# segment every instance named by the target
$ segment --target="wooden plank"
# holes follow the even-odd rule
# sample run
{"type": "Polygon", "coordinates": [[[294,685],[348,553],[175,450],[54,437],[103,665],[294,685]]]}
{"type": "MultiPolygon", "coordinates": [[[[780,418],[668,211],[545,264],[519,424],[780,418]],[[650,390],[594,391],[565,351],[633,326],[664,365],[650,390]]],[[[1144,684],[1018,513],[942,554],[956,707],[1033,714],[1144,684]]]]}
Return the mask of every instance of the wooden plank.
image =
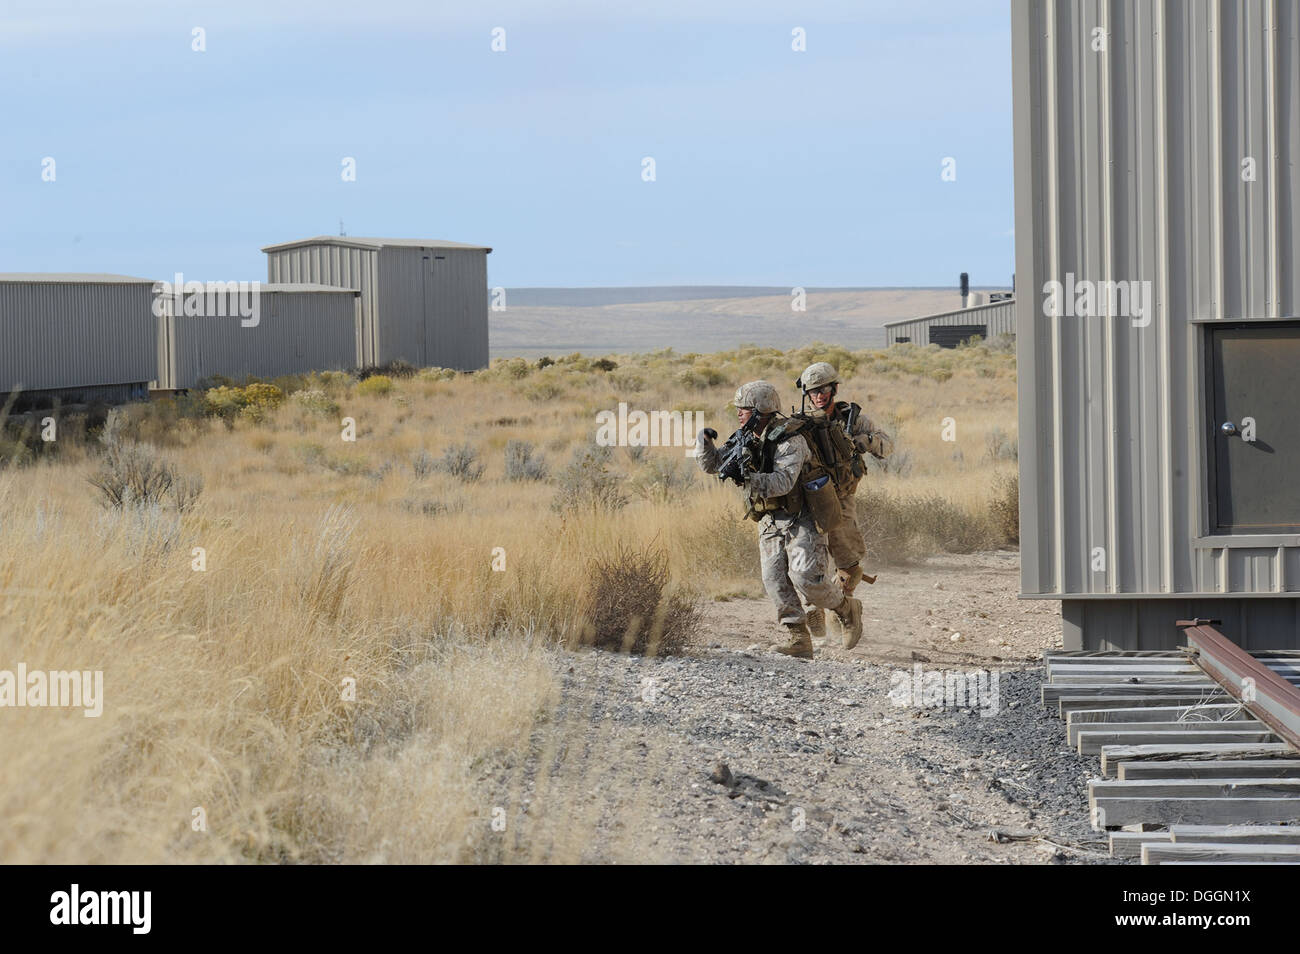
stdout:
{"type": "Polygon", "coordinates": [[[1075,709],[1066,713],[1067,725],[1136,722],[1184,722],[1198,724],[1212,724],[1216,722],[1257,721],[1238,703],[1223,703],[1203,706],[1174,706],[1118,707],[1094,709],[1075,709]]]}
{"type": "MultiPolygon", "coordinates": [[[[1187,649],[1143,650],[1076,650],[1050,649],[1043,652],[1044,659],[1079,659],[1084,660],[1133,658],[1138,659],[1156,659],[1170,657],[1185,658],[1192,655],[1187,649]]],[[[1282,660],[1293,660],[1300,661],[1300,650],[1265,649],[1248,651],[1248,654],[1261,661],[1282,660]]]]}
{"type": "Polygon", "coordinates": [[[1143,864],[1159,864],[1169,861],[1200,862],[1231,861],[1239,862],[1282,861],[1300,864],[1300,846],[1280,845],[1224,845],[1205,843],[1182,843],[1174,842],[1169,844],[1148,843],[1143,846],[1141,854],[1143,864]]]}
{"type": "Polygon", "coordinates": [[[1114,831],[1109,833],[1110,842],[1109,844],[1111,856],[1125,858],[1140,858],[1142,845],[1148,841],[1166,843],[1173,839],[1169,831],[1133,832],[1114,831]]]}
{"type": "Polygon", "coordinates": [[[1168,833],[1176,839],[1182,837],[1184,841],[1196,839],[1192,836],[1211,835],[1209,836],[1256,835],[1272,834],[1300,836],[1300,826],[1276,825],[1201,825],[1179,824],[1171,827],[1168,833]]]}
{"type": "Polygon", "coordinates": [[[1099,755],[1106,746],[1155,746],[1169,744],[1182,744],[1186,745],[1228,743],[1244,744],[1273,742],[1278,738],[1268,727],[1249,727],[1241,729],[1179,729],[1164,731],[1150,731],[1140,725],[1129,729],[1118,729],[1112,726],[1106,726],[1099,729],[1089,729],[1085,726],[1077,735],[1077,751],[1082,755],[1099,755]]]}
{"type": "Polygon", "coordinates": [[[1044,659],[1073,658],[1149,658],[1172,657],[1185,657],[1189,654],[1184,650],[1109,650],[1073,651],[1060,649],[1044,650],[1044,659]]]}
{"type": "MultiPolygon", "coordinates": [[[[1174,835],[1174,843],[1240,844],[1249,845],[1261,844],[1268,845],[1272,844],[1300,846],[1300,829],[1289,833],[1278,833],[1266,831],[1256,832],[1242,832],[1234,834],[1225,834],[1205,833],[1182,836],[1174,835]]],[[[1253,826],[1224,826],[1245,829],[1253,826]]],[[[1262,828],[1271,826],[1257,826],[1262,828]]]]}
{"type": "Polygon", "coordinates": [[[1050,685],[1101,685],[1124,686],[1172,685],[1185,687],[1200,686],[1218,686],[1215,682],[1202,673],[1142,675],[1133,675],[1091,673],[1075,675],[1067,674],[1053,676],[1050,685]]]}
{"type": "MultiPolygon", "coordinates": [[[[1247,732],[1271,734],[1271,730],[1253,719],[1245,720],[1215,721],[1164,721],[1160,722],[1142,721],[1129,723],[1119,722],[1097,722],[1067,723],[1067,739],[1070,745],[1077,746],[1081,734],[1107,734],[1130,733],[1169,734],[1151,741],[1184,741],[1177,736],[1181,733],[1232,732],[1238,733],[1247,732]]],[[[1132,741],[1119,740],[1111,744],[1151,744],[1132,741]]],[[[1185,741],[1199,741],[1188,737],[1185,741]]],[[[1272,741],[1267,738],[1260,741],[1272,741]]]]}
{"type": "Polygon", "coordinates": [[[1300,760],[1273,759],[1259,760],[1240,759],[1199,761],[1189,760],[1120,762],[1117,773],[1119,780],[1137,780],[1171,778],[1199,779],[1232,777],[1243,778],[1281,778],[1300,777],[1300,760]]]}
{"type": "Polygon", "coordinates": [[[1165,664],[1151,664],[1116,666],[1112,665],[1095,665],[1081,664],[1053,665],[1048,667],[1049,673],[1059,675],[1082,675],[1096,673],[1107,675],[1128,676],[1160,675],[1171,674],[1204,675],[1196,666],[1179,662],[1172,662],[1165,664]]]}
{"type": "Polygon", "coordinates": [[[1057,706],[1058,710],[1063,716],[1076,709],[1126,708],[1160,706],[1180,706],[1187,707],[1205,704],[1236,703],[1225,692],[1203,692],[1180,695],[1160,695],[1142,696],[1130,693],[1114,695],[1064,696],[1058,699],[1057,706]]]}
{"type": "Polygon", "coordinates": [[[1274,757],[1294,758],[1296,752],[1284,743],[1240,744],[1224,744],[1199,743],[1182,745],[1169,744],[1132,746],[1104,746],[1101,753],[1101,767],[1103,776],[1114,776],[1117,764],[1127,761],[1150,759],[1162,760],[1200,757],[1207,758],[1237,757],[1259,759],[1274,757]]]}
{"type": "Polygon", "coordinates": [[[1273,823],[1300,821],[1300,798],[1148,798],[1106,797],[1096,799],[1090,816],[1095,829],[1136,824],[1169,825],[1179,823],[1216,824],[1273,823]]]}
{"type": "Polygon", "coordinates": [[[1204,798],[1217,797],[1276,798],[1295,797],[1297,813],[1300,817],[1300,778],[1227,778],[1193,780],[1183,779],[1133,780],[1092,780],[1088,782],[1089,801],[1104,797],[1156,798],[1204,798]]]}
{"type": "Polygon", "coordinates": [[[1081,699],[1091,696],[1130,696],[1138,698],[1146,698],[1160,696],[1177,696],[1197,698],[1212,698],[1216,696],[1228,697],[1215,683],[1203,689],[1191,684],[1148,684],[1114,683],[1065,684],[1046,683],[1041,686],[1041,699],[1045,705],[1054,705],[1063,697],[1081,699]]]}

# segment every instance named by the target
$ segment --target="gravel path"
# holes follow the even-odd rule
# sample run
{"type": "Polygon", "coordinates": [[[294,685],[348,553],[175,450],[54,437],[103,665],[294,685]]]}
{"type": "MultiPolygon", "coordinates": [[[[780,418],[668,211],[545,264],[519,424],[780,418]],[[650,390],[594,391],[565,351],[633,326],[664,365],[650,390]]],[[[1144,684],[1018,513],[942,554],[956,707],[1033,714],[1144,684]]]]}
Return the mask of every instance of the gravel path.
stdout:
{"type": "MultiPolygon", "coordinates": [[[[860,651],[844,652],[829,637],[812,663],[771,654],[766,645],[780,636],[766,601],[742,599],[711,606],[705,637],[684,656],[655,660],[593,651],[553,654],[563,691],[558,707],[534,732],[530,757],[485,774],[483,782],[508,821],[503,835],[523,857],[555,861],[745,863],[1110,863],[1100,837],[1086,824],[1086,782],[1097,766],[1066,748],[1063,723],[1047,714],[1037,700],[1043,669],[1022,660],[1055,640],[1057,618],[1035,611],[1030,625],[1019,612],[1009,624],[996,618],[1023,607],[989,565],[913,568],[906,590],[890,597],[878,582],[868,615],[881,619],[860,651]],[[975,708],[917,706],[899,697],[919,673],[985,673],[975,708]],[[964,625],[969,593],[1000,586],[999,599],[976,601],[1001,636],[950,649],[949,630],[923,625],[940,611],[940,627],[964,625]],[[886,606],[892,597],[910,605],[903,623],[886,606]],[[914,599],[922,591],[944,595],[925,606],[914,599]],[[940,649],[959,656],[932,662],[940,649]]],[[[1014,576],[1001,554],[980,557],[1014,576]]]]}

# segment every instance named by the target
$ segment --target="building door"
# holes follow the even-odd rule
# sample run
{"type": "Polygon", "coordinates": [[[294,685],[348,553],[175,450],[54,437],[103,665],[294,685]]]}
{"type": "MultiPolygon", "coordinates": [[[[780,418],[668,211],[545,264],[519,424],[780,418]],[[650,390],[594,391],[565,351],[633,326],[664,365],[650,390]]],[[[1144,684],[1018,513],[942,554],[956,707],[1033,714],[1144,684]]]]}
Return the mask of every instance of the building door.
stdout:
{"type": "Polygon", "coordinates": [[[1275,533],[1300,531],[1300,364],[1300,325],[1251,323],[1209,328],[1207,355],[1210,516],[1211,533],[1275,533]]]}
{"type": "Polygon", "coordinates": [[[432,269],[433,263],[431,254],[422,255],[421,268],[422,300],[421,319],[420,357],[419,366],[422,368],[430,366],[431,341],[431,322],[435,284],[432,269]]]}

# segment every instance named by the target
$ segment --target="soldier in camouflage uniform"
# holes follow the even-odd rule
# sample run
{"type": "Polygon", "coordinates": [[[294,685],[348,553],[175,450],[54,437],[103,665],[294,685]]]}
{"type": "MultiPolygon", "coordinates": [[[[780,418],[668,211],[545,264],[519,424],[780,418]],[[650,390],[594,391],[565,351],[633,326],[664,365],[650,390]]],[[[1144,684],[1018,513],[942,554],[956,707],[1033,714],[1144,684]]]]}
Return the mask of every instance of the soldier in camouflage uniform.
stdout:
{"type": "Polygon", "coordinates": [[[838,467],[832,467],[842,513],[841,521],[828,535],[829,548],[837,570],[837,580],[850,597],[863,576],[860,562],[865,553],[865,543],[857,521],[856,492],[860,480],[865,471],[860,455],[868,452],[878,459],[886,458],[893,450],[892,439],[874,426],[857,405],[835,401],[839,380],[837,369],[825,362],[817,362],[805,369],[798,383],[812,403],[814,409],[808,416],[814,420],[829,418],[831,423],[840,427],[852,443],[852,450],[857,453],[852,459],[838,462],[838,467]]]}
{"type": "MultiPolygon", "coordinates": [[[[743,477],[748,503],[748,516],[760,523],[759,540],[764,586],[777,609],[778,618],[789,634],[787,642],[776,649],[779,653],[805,659],[813,659],[813,646],[801,598],[812,606],[832,610],[840,620],[845,648],[851,648],[862,635],[861,603],[847,594],[829,575],[827,541],[803,504],[802,479],[814,453],[798,431],[799,423],[779,415],[779,399],[775,388],[763,380],[741,385],[733,398],[742,428],[754,414],[759,416],[756,438],[760,442],[755,467],[743,477]]],[[[718,473],[722,457],[713,443],[714,434],[706,429],[697,438],[696,456],[702,471],[718,473]]]]}

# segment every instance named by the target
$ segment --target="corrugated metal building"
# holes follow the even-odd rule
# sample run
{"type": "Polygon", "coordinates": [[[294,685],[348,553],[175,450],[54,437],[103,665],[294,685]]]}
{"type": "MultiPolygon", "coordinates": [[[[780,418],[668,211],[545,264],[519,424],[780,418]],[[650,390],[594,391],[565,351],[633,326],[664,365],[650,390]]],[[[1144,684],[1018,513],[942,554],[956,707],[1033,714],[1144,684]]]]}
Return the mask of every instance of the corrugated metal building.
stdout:
{"type": "Polygon", "coordinates": [[[1022,579],[1023,596],[1062,598],[1066,648],[1166,648],[1180,641],[1173,620],[1196,616],[1223,619],[1223,631],[1245,646],[1280,648],[1300,644],[1300,341],[1297,218],[1300,182],[1300,7],[1275,0],[1012,0],[1022,579]]]}
{"type": "Polygon", "coordinates": [[[155,322],[151,279],[109,274],[51,273],[0,273],[0,395],[21,391],[20,404],[43,404],[56,398],[66,402],[102,401],[113,402],[147,397],[148,382],[156,376],[155,322]]]}
{"type": "Polygon", "coordinates": [[[488,366],[488,299],[486,257],[492,248],[435,240],[319,236],[314,238],[266,246],[269,282],[310,282],[360,290],[362,314],[357,343],[357,365],[379,365],[401,359],[418,366],[438,366],[470,371],[488,366]]]}
{"type": "MultiPolygon", "coordinates": [[[[324,284],[261,284],[257,289],[256,321],[240,314],[239,292],[223,292],[214,312],[202,315],[186,313],[201,310],[170,298],[165,301],[165,314],[157,320],[158,389],[187,389],[204,379],[218,374],[240,382],[249,375],[260,378],[312,371],[348,369],[356,365],[356,342],[360,320],[360,292],[324,284]]],[[[187,301],[200,293],[186,294],[187,301]]]]}
{"type": "Polygon", "coordinates": [[[887,346],[908,342],[924,346],[932,343],[950,348],[976,335],[988,340],[1001,334],[1016,334],[1016,314],[1013,299],[926,316],[889,322],[884,325],[887,346]]]}

